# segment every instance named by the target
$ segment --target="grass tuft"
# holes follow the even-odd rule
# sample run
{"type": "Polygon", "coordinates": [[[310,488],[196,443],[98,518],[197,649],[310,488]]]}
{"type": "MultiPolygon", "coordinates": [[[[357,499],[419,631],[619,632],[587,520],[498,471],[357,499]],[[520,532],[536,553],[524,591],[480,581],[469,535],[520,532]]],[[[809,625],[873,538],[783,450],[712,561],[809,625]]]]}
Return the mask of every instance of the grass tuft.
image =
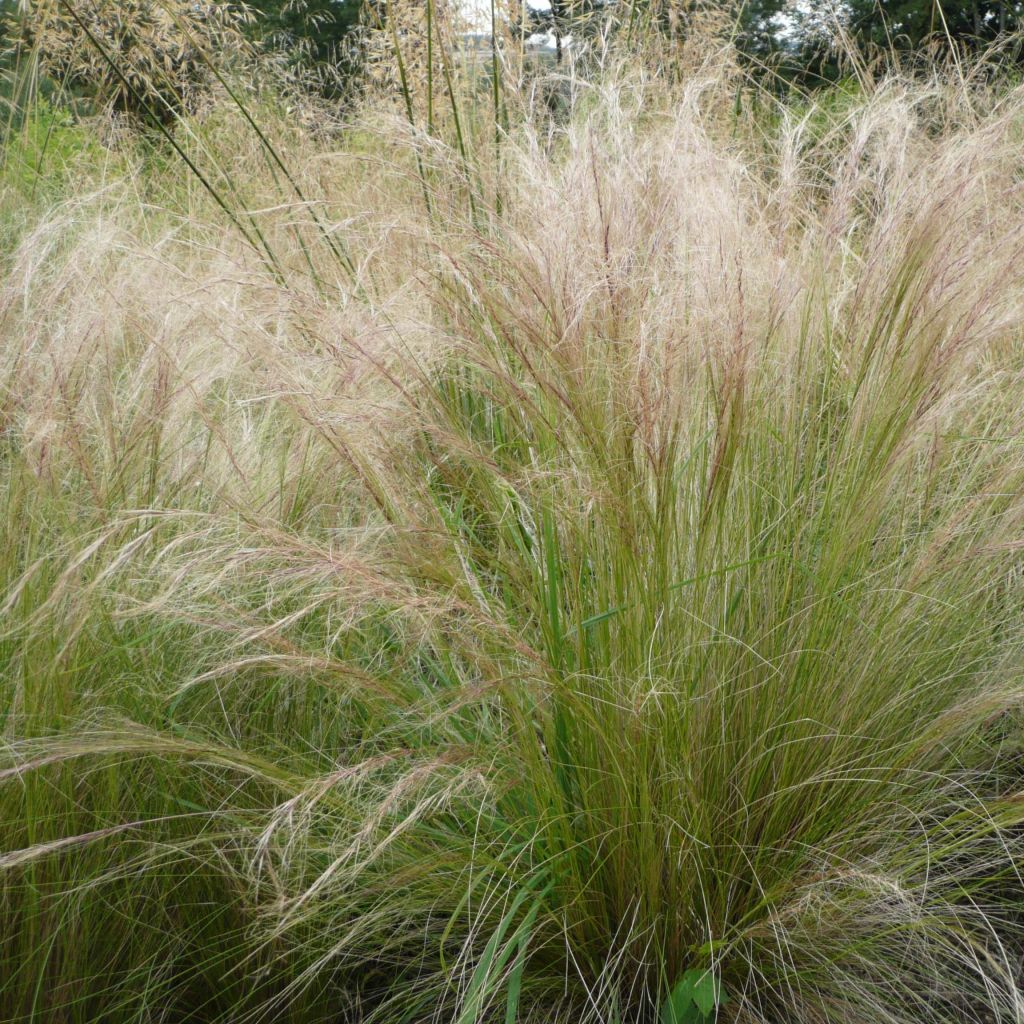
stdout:
{"type": "MultiPolygon", "coordinates": [[[[494,57],[478,109],[431,75],[426,129],[368,105],[343,136],[309,132],[225,82],[222,109],[166,129],[215,186],[203,189],[146,139],[26,197],[21,164],[3,178],[0,383],[0,1015],[4,1020],[377,1021],[798,1024],[1017,1020],[1021,1015],[1021,542],[1024,525],[1020,332],[1024,236],[1017,170],[1024,98],[957,75],[886,79],[753,113],[736,98],[736,67],[716,55],[685,76],[616,72],[571,83],[575,107],[561,120],[514,88],[494,57]]],[[[432,19],[427,64],[447,59],[432,19]]]]}

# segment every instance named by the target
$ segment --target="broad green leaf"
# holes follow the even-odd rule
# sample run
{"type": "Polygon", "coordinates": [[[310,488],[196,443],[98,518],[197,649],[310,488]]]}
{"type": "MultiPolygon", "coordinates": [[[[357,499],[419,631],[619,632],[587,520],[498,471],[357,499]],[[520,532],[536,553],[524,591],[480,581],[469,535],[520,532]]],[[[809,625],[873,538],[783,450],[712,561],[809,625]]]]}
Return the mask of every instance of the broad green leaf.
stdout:
{"type": "Polygon", "coordinates": [[[720,983],[712,970],[709,969],[703,972],[687,972],[687,975],[697,975],[692,984],[693,999],[703,1017],[710,1017],[718,1006],[723,1002],[720,983]]]}
{"type": "Polygon", "coordinates": [[[660,1024],[698,1024],[699,1019],[698,1010],[693,998],[693,992],[692,979],[684,975],[683,979],[678,982],[662,1006],[660,1016],[660,1024]]]}

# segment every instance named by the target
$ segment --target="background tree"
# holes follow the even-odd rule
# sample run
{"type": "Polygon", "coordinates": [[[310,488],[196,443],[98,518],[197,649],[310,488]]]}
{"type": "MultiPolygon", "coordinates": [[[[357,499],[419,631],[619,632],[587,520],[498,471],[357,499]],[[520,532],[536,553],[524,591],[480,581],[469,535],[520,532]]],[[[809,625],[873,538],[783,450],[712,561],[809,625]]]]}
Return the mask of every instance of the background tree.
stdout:
{"type": "Polygon", "coordinates": [[[306,71],[313,71],[324,92],[336,93],[350,84],[359,67],[357,40],[364,0],[250,0],[249,5],[254,14],[253,33],[261,42],[273,49],[286,51],[296,66],[306,71]]]}
{"type": "Polygon", "coordinates": [[[563,41],[568,35],[577,38],[595,34],[610,22],[628,31],[653,30],[671,39],[684,40],[695,18],[712,15],[729,24],[731,34],[745,51],[764,57],[778,48],[779,16],[788,5],[785,0],[658,0],[550,0],[550,7],[540,8],[527,3],[528,15],[526,21],[529,32],[551,32],[555,42],[556,52],[560,57],[563,41]]]}
{"type": "Polygon", "coordinates": [[[1016,0],[847,0],[851,27],[858,38],[880,46],[907,49],[918,49],[931,37],[940,43],[944,38],[969,48],[979,48],[992,43],[1005,33],[1019,30],[1024,24],[1024,5],[1016,0]]]}

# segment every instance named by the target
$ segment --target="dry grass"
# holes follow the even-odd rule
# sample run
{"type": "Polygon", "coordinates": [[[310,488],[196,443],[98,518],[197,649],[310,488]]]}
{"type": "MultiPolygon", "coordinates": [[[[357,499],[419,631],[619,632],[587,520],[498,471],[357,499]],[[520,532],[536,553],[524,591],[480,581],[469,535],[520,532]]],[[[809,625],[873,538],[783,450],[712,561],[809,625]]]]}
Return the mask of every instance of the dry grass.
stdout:
{"type": "Polygon", "coordinates": [[[285,192],[237,112],[222,110],[181,138],[241,203],[233,226],[206,191],[182,183],[179,168],[123,156],[22,221],[4,262],[0,367],[3,787],[0,791],[0,1018],[14,1020],[653,1021],[686,971],[710,972],[727,998],[712,1012],[736,1023],[1020,1020],[1020,824],[1017,711],[1021,697],[1021,318],[1024,230],[1018,175],[1024,93],[985,91],[945,77],[869,82],[853,95],[748,116],[736,108],[734,65],[713,55],[676,84],[622,72],[595,85],[576,79],[576,115],[561,124],[523,104],[496,148],[479,125],[449,146],[416,109],[411,124],[374,109],[342,134],[314,133],[261,108],[260,123],[295,175],[285,192]]]}

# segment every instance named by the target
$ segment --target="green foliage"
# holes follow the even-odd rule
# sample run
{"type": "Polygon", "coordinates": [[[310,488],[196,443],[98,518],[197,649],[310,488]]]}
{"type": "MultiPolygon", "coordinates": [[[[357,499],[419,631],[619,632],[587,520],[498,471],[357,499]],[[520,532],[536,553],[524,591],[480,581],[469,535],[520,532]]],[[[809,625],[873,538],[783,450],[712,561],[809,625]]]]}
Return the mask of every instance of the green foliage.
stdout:
{"type": "Polygon", "coordinates": [[[1014,0],[971,0],[967,2],[952,2],[944,0],[848,0],[852,28],[857,35],[881,47],[918,48],[930,37],[940,42],[952,41],[970,48],[982,47],[1009,33],[1017,32],[1024,23],[1024,5],[1014,0]]]}
{"type": "Polygon", "coordinates": [[[560,37],[573,34],[577,37],[600,34],[611,24],[633,36],[652,30],[674,39],[685,39],[694,19],[701,16],[713,15],[730,27],[730,34],[740,41],[744,49],[761,51],[773,48],[773,36],[778,27],[774,19],[785,7],[784,0],[754,0],[743,2],[708,3],[704,0],[555,0],[547,7],[537,7],[527,4],[527,24],[530,31],[549,31],[560,37]]]}
{"type": "Polygon", "coordinates": [[[1019,61],[1018,35],[1024,23],[1024,6],[1014,0],[974,0],[970,3],[945,0],[848,0],[838,7],[823,0],[812,0],[787,12],[788,32],[785,38],[778,35],[779,17],[786,7],[772,2],[763,5],[766,17],[754,17],[755,31],[745,31],[740,46],[779,71],[784,81],[797,80],[812,87],[831,82],[849,72],[851,49],[876,60],[880,54],[892,58],[921,57],[926,68],[930,58],[977,55],[996,45],[1013,61],[1019,61]]]}
{"type": "Polygon", "coordinates": [[[723,1006],[727,1000],[712,970],[689,969],[683,976],[669,994],[662,1006],[659,1017],[660,1024],[703,1024],[715,1016],[719,1007],[723,1006]]]}
{"type": "Polygon", "coordinates": [[[287,51],[304,71],[313,72],[327,92],[337,92],[344,87],[345,81],[359,70],[356,35],[355,30],[360,26],[363,0],[255,0],[249,5],[257,16],[253,29],[254,35],[270,48],[287,51]]]}
{"type": "Polygon", "coordinates": [[[43,100],[34,106],[30,114],[7,139],[3,153],[5,182],[28,196],[41,189],[54,198],[59,197],[80,158],[86,162],[99,156],[95,138],[86,130],[76,125],[69,111],[54,107],[49,101],[43,100]]]}

